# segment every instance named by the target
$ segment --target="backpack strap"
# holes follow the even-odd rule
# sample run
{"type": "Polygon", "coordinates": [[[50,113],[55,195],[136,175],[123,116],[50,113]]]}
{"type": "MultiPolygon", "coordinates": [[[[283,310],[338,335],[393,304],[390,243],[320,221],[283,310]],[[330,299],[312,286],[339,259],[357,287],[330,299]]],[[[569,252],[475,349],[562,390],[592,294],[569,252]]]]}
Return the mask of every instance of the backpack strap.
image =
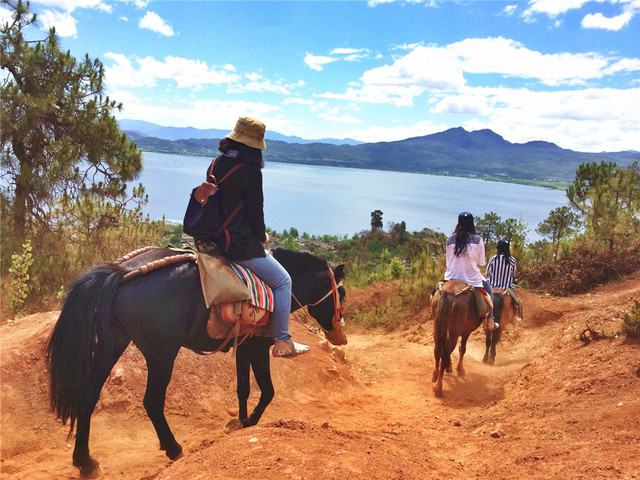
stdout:
{"type": "MultiPolygon", "coordinates": [[[[231,241],[229,231],[228,233],[227,227],[244,206],[244,201],[241,201],[235,208],[232,212],[227,218],[221,227],[222,232],[224,233],[225,239],[225,246],[223,250],[226,254],[229,250],[231,241]]],[[[218,160],[219,156],[212,161],[209,172],[208,178],[213,177],[214,182],[211,183],[218,185],[228,178],[234,172],[241,167],[245,165],[244,163],[238,163],[231,168],[219,181],[216,181],[215,176],[213,176],[213,171],[216,160],[218,160]]]]}
{"type": "Polygon", "coordinates": [[[219,156],[212,161],[207,179],[207,180],[211,177],[213,177],[213,184],[218,185],[228,178],[228,177],[238,169],[245,165],[245,163],[237,163],[223,176],[221,180],[217,181],[213,175],[213,171],[215,163],[218,160],[219,156]]]}

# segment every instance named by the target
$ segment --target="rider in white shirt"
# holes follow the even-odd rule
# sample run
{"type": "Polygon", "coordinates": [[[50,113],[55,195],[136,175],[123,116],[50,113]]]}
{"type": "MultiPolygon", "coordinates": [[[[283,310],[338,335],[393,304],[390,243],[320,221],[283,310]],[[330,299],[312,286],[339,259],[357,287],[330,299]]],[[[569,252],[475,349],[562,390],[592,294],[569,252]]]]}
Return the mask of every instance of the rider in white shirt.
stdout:
{"type": "MultiPolygon", "coordinates": [[[[464,282],[474,287],[483,288],[488,292],[493,301],[493,296],[491,287],[480,271],[480,267],[485,266],[485,250],[482,238],[476,234],[473,216],[470,212],[461,212],[458,217],[458,223],[453,234],[447,239],[446,254],[446,271],[444,276],[445,280],[455,280],[464,282]]],[[[488,314],[487,329],[492,330],[500,326],[493,321],[493,309],[488,314]]]]}

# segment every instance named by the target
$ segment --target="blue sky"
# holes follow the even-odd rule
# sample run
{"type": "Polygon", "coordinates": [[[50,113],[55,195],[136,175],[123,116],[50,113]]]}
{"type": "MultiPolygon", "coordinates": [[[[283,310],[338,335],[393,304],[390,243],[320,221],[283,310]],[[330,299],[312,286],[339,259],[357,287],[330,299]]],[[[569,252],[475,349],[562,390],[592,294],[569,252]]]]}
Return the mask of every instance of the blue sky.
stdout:
{"type": "Polygon", "coordinates": [[[353,138],[364,141],[388,141],[435,133],[459,125],[470,131],[489,127],[510,142],[545,140],[573,150],[595,152],[640,149],[640,0],[422,1],[189,1],[31,0],[31,8],[43,29],[55,26],[63,47],[80,59],[86,54],[103,62],[106,70],[106,93],[125,106],[116,118],[144,120],[162,125],[230,129],[241,114],[260,118],[271,131],[308,138],[353,138]]]}

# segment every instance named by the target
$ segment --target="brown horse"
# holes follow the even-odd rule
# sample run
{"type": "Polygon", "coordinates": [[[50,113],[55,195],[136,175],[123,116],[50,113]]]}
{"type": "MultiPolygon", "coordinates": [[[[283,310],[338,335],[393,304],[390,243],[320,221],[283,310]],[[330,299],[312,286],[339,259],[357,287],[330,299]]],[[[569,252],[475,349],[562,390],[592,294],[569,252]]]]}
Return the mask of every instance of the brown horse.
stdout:
{"type": "Polygon", "coordinates": [[[501,288],[493,288],[494,315],[494,320],[500,326],[492,331],[486,331],[486,348],[482,363],[487,363],[492,366],[495,362],[496,352],[496,344],[500,341],[502,329],[509,323],[517,324],[520,320],[522,314],[521,307],[514,300],[511,295],[501,288]]]}
{"type": "Polygon", "coordinates": [[[471,333],[481,325],[482,320],[479,316],[474,294],[473,287],[465,283],[457,281],[449,281],[439,283],[431,300],[431,313],[434,320],[434,345],[435,367],[431,381],[435,383],[433,390],[436,397],[442,397],[442,383],[444,372],[451,372],[451,354],[457,343],[458,337],[462,337],[459,349],[460,354],[457,366],[457,372],[458,376],[464,376],[463,358],[466,351],[466,343],[471,333]]]}

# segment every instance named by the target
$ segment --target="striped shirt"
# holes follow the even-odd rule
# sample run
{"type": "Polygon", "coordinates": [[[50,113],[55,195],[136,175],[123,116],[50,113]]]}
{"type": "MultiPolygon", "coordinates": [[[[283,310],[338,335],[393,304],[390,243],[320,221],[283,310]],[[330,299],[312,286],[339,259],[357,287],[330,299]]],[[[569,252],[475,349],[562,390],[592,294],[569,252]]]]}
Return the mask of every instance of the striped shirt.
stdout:
{"type": "Polygon", "coordinates": [[[493,255],[487,264],[486,272],[487,278],[492,287],[497,288],[507,289],[509,288],[514,289],[514,280],[516,269],[516,259],[512,256],[509,257],[509,261],[505,266],[504,255],[493,255]]]}

